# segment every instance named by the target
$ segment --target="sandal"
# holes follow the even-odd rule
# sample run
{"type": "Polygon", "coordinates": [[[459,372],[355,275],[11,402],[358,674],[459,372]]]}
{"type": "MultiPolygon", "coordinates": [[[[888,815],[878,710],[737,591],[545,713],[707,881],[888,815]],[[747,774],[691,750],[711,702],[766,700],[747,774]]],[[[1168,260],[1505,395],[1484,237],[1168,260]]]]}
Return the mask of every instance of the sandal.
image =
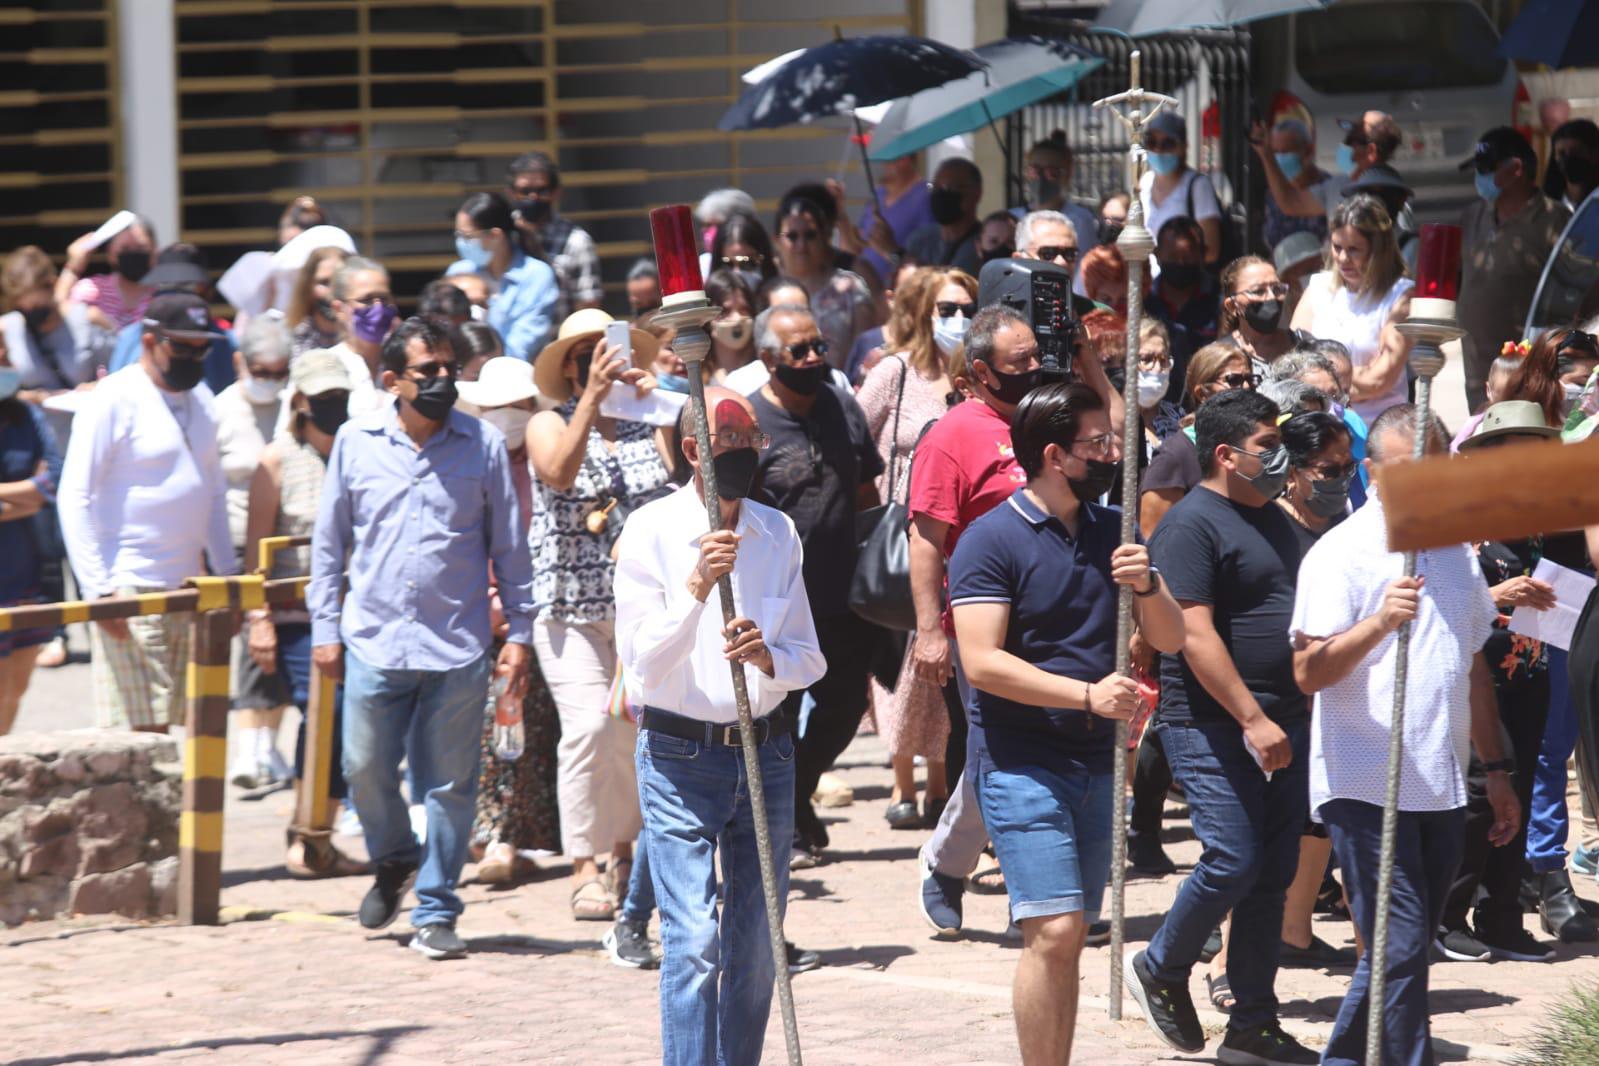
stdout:
{"type": "Polygon", "coordinates": [[[1217,977],[1207,973],[1204,979],[1207,989],[1209,1000],[1213,1008],[1222,1013],[1229,1013],[1236,1001],[1231,991],[1229,980],[1225,975],[1217,977]]]}
{"type": "Polygon", "coordinates": [[[617,905],[600,878],[596,877],[586,881],[579,885],[572,891],[570,899],[573,919],[581,921],[613,921],[617,905]]]}
{"type": "Polygon", "coordinates": [[[996,865],[976,872],[967,879],[968,890],[978,895],[1002,895],[1006,893],[1006,886],[1004,876],[1000,866],[996,865]]]}
{"type": "Polygon", "coordinates": [[[292,833],[285,855],[285,867],[292,878],[305,880],[363,875],[371,872],[369,865],[346,855],[333,845],[327,834],[296,834],[292,833]]]}
{"type": "Polygon", "coordinates": [[[513,878],[513,871],[516,856],[514,850],[505,842],[497,842],[488,846],[479,862],[475,877],[479,883],[492,884],[500,884],[509,883],[513,878]]]}

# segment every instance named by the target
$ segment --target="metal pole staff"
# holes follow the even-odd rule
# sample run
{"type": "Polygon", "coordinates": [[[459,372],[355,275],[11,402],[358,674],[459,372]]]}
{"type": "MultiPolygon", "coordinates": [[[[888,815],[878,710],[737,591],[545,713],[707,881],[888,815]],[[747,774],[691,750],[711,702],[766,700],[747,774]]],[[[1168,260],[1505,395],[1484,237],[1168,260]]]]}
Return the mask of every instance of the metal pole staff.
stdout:
{"type": "MultiPolygon", "coordinates": [[[[1106,109],[1124,124],[1130,134],[1125,173],[1130,196],[1127,221],[1116,245],[1127,262],[1128,276],[1126,350],[1125,354],[1121,539],[1123,545],[1135,543],[1139,471],[1138,456],[1141,445],[1141,419],[1137,399],[1138,363],[1143,274],[1154,245],[1145,224],[1138,189],[1139,168],[1142,156],[1141,135],[1146,123],[1165,106],[1177,107],[1173,98],[1145,91],[1140,84],[1140,52],[1130,54],[1130,90],[1094,102],[1093,107],[1106,109]]],[[[1125,912],[1126,806],[1122,796],[1127,776],[1129,727],[1126,721],[1116,722],[1113,778],[1118,795],[1113,807],[1111,878],[1111,915],[1109,1019],[1121,1020],[1125,912]]],[[[1128,585],[1118,589],[1116,667],[1119,674],[1131,677],[1132,591],[1128,585]]]]}
{"type": "MultiPolygon", "coordinates": [[[[750,800],[778,994],[789,1064],[802,1066],[796,1015],[787,963],[787,954],[766,809],[764,787],[743,664],[730,663],[744,764],[749,784],[750,800]]],[[[710,530],[720,529],[721,522],[708,419],[701,368],[712,341],[704,326],[720,312],[699,292],[697,300],[683,300],[656,315],[655,322],[676,329],[673,350],[686,363],[705,506],[710,530]]],[[[717,584],[724,625],[736,617],[731,575],[724,575],[717,584]]]]}

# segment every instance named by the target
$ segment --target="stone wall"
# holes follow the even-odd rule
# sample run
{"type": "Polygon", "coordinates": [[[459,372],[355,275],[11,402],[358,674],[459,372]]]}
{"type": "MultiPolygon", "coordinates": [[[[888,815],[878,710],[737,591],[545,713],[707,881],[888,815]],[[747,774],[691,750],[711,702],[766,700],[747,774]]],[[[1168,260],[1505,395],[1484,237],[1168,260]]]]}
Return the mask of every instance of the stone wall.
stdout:
{"type": "Polygon", "coordinates": [[[84,730],[0,736],[0,923],[11,926],[64,913],[119,913],[133,918],[176,913],[178,826],[183,795],[178,743],[160,734],[84,730]]]}

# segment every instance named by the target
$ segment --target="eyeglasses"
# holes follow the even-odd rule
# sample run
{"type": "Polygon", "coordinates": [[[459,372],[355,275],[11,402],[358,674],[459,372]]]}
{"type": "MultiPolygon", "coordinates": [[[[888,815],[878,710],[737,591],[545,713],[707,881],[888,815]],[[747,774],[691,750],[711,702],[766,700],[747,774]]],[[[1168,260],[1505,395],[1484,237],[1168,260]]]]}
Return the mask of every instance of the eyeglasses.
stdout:
{"type": "Polygon", "coordinates": [[[1358,469],[1358,464],[1352,461],[1346,464],[1337,464],[1327,463],[1308,466],[1303,468],[1318,479],[1326,480],[1352,477],[1358,469]]]}
{"type": "Polygon", "coordinates": [[[1254,300],[1264,300],[1272,298],[1281,299],[1287,295],[1289,288],[1285,283],[1279,283],[1261,284],[1233,294],[1247,296],[1254,300]]]}
{"type": "Polygon", "coordinates": [[[454,230],[454,237],[457,239],[472,240],[486,235],[489,231],[479,230],[470,231],[454,230]]]}
{"type": "Polygon", "coordinates": [[[765,256],[757,254],[758,255],[740,255],[732,256],[724,255],[720,257],[719,263],[723,266],[735,269],[742,268],[753,268],[758,269],[765,263],[765,256]]]}
{"type": "Polygon", "coordinates": [[[453,378],[459,373],[459,366],[455,360],[432,360],[427,362],[411,365],[406,368],[406,372],[424,379],[434,378],[441,375],[453,378]]]}
{"type": "Polygon", "coordinates": [[[1146,353],[1141,351],[1138,357],[1138,365],[1144,369],[1161,369],[1169,367],[1172,363],[1169,354],[1163,351],[1146,353]]]}
{"type": "Polygon", "coordinates": [[[1041,260],[1051,262],[1061,259],[1067,265],[1074,264],[1078,256],[1078,249],[1074,247],[1056,246],[1042,246],[1037,249],[1037,257],[1041,260]]]}
{"type": "Polygon", "coordinates": [[[771,444],[770,435],[757,431],[731,430],[725,432],[713,433],[710,438],[713,446],[720,445],[730,450],[741,450],[747,448],[763,451],[771,444]]]}
{"type": "Polygon", "coordinates": [[[1262,375],[1254,373],[1231,373],[1222,376],[1219,380],[1231,389],[1246,388],[1252,390],[1257,389],[1261,383],[1262,375]]]}
{"type": "Polygon", "coordinates": [[[817,356],[825,359],[829,349],[828,343],[822,339],[797,341],[789,345],[785,349],[793,359],[802,361],[807,358],[810,353],[814,352],[817,356]]]}
{"type": "Polygon", "coordinates": [[[937,301],[935,305],[937,315],[943,319],[950,319],[958,312],[968,319],[973,318],[977,310],[977,305],[972,302],[937,301]]]}
{"type": "Polygon", "coordinates": [[[162,334],[162,339],[173,356],[177,358],[197,361],[206,358],[211,348],[211,342],[188,343],[175,340],[170,335],[162,334]]]}
{"type": "Polygon", "coordinates": [[[791,243],[806,243],[818,241],[820,237],[820,232],[814,229],[808,230],[790,230],[782,230],[779,236],[791,243]]]}
{"type": "Polygon", "coordinates": [[[1112,451],[1114,442],[1116,438],[1114,433],[1107,432],[1095,436],[1075,439],[1072,443],[1072,450],[1081,446],[1093,454],[1106,455],[1112,451]]]}

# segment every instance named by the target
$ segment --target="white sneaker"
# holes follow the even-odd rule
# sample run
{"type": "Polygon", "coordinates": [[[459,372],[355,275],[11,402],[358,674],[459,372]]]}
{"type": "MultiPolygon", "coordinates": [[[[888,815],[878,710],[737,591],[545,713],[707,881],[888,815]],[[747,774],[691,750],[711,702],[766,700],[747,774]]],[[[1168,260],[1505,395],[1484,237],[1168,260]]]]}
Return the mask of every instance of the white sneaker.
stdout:
{"type": "Polygon", "coordinates": [[[412,830],[419,844],[425,844],[427,835],[427,814],[424,804],[412,804],[408,809],[412,830]]]}
{"type": "Polygon", "coordinates": [[[335,833],[347,836],[358,837],[363,835],[363,829],[356,810],[346,802],[341,808],[334,821],[333,829],[335,833]]]}

